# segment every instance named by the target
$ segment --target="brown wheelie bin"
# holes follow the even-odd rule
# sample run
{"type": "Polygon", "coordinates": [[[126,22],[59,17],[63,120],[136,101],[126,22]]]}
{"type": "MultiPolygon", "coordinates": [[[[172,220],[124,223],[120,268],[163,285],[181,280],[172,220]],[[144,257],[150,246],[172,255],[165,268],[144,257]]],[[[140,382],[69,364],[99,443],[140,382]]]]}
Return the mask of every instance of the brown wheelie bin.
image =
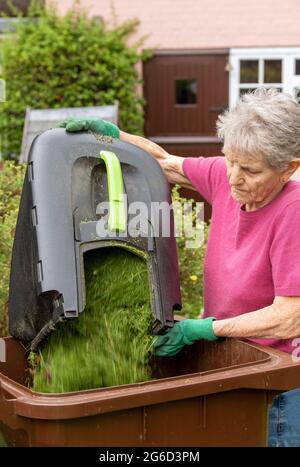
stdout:
{"type": "Polygon", "coordinates": [[[0,435],[8,446],[207,446],[265,446],[267,438],[267,419],[268,407],[275,394],[300,386],[300,363],[293,362],[291,355],[268,347],[263,347],[234,339],[226,339],[215,342],[200,341],[186,348],[175,357],[153,360],[153,380],[144,383],[58,394],[45,394],[33,392],[27,387],[28,381],[27,363],[22,345],[12,337],[4,338],[6,361],[0,362],[0,435]]]}

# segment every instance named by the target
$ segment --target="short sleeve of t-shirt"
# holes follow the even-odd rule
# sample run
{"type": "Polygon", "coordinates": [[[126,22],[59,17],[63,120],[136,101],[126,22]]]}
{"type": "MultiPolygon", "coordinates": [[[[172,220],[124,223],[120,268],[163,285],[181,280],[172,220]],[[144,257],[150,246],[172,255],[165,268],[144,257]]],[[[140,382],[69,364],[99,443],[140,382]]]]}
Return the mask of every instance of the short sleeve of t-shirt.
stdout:
{"type": "Polygon", "coordinates": [[[225,157],[210,157],[206,158],[202,157],[186,157],[183,163],[183,170],[186,177],[190,180],[192,184],[203,197],[211,204],[212,204],[218,186],[223,182],[227,180],[226,175],[225,157]]]}
{"type": "Polygon", "coordinates": [[[274,235],[270,251],[270,257],[272,268],[272,273],[274,286],[275,296],[300,296],[300,208],[300,200],[293,202],[286,206],[279,216],[275,219],[274,228],[274,235]]]}

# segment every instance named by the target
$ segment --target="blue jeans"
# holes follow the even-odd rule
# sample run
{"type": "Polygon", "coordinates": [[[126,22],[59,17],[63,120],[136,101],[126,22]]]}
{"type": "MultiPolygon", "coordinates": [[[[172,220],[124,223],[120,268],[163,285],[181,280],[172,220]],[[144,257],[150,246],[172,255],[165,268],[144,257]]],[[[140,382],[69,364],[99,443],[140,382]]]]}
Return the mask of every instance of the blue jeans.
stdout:
{"type": "Polygon", "coordinates": [[[269,426],[268,447],[300,447],[300,388],[298,388],[278,395],[274,399],[272,405],[269,411],[269,426]]]}

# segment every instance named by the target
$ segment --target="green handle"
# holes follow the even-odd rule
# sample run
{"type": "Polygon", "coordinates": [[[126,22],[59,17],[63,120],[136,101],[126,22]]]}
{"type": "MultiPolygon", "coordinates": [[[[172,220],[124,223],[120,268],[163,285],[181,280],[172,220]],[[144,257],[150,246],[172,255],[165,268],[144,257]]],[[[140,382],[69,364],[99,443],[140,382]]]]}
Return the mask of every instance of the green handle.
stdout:
{"type": "Polygon", "coordinates": [[[108,226],[110,231],[124,232],[126,229],[126,216],[124,200],[124,189],[121,166],[119,159],[112,151],[100,151],[100,158],[105,162],[107,174],[108,182],[109,208],[109,213],[108,226]]]}

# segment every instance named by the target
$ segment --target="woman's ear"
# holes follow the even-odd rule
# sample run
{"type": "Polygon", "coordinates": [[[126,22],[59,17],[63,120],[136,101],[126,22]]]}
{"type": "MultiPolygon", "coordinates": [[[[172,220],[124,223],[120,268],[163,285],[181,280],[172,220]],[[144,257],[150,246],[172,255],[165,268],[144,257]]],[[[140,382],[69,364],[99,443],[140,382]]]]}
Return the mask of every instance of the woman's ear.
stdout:
{"type": "Polygon", "coordinates": [[[300,166],[300,161],[299,159],[295,159],[295,160],[290,161],[288,166],[282,173],[283,176],[287,179],[291,177],[300,166]]]}

